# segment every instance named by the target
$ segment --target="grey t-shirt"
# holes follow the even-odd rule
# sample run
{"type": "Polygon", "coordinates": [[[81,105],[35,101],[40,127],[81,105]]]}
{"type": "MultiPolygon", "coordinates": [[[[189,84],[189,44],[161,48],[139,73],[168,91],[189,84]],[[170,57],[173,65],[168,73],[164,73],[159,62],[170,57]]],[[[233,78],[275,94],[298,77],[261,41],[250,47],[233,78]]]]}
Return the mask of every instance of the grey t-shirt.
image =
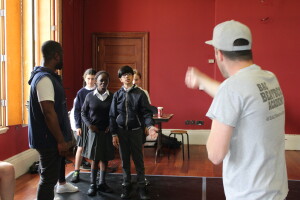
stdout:
{"type": "Polygon", "coordinates": [[[285,115],[284,100],[279,84],[275,75],[271,72],[262,70],[258,65],[252,65],[242,69],[238,72],[224,81],[221,85],[207,114],[208,118],[215,119],[224,124],[234,127],[232,137],[230,143],[229,151],[223,161],[223,183],[227,200],[284,200],[288,193],[284,138],[285,115]]]}

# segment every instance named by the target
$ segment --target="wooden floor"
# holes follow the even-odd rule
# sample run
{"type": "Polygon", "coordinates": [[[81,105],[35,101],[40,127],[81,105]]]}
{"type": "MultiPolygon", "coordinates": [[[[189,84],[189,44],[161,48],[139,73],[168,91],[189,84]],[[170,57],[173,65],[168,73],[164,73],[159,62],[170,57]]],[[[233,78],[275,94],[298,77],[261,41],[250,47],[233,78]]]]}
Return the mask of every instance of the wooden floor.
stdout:
{"type": "MultiPolygon", "coordinates": [[[[208,160],[205,146],[195,145],[190,145],[190,157],[189,161],[186,154],[184,162],[182,159],[182,154],[181,149],[177,150],[175,154],[171,154],[170,158],[168,161],[167,150],[163,151],[163,155],[159,158],[159,163],[155,164],[154,161],[154,155],[155,153],[153,148],[145,148],[145,162],[146,174],[153,175],[166,175],[189,176],[214,177],[222,177],[222,165],[215,166],[208,160]]],[[[16,184],[15,196],[15,200],[32,200],[36,198],[36,193],[39,177],[37,174],[25,174],[17,179],[16,184]]],[[[300,151],[286,151],[286,160],[287,164],[288,178],[294,180],[300,180],[300,151]]],[[[116,159],[109,164],[113,166],[118,166],[118,170],[117,173],[121,173],[121,163],[118,154],[116,159]]],[[[75,169],[72,163],[66,165],[66,176],[70,173],[75,169]]],[[[70,156],[68,159],[74,161],[74,156],[70,156]]]]}

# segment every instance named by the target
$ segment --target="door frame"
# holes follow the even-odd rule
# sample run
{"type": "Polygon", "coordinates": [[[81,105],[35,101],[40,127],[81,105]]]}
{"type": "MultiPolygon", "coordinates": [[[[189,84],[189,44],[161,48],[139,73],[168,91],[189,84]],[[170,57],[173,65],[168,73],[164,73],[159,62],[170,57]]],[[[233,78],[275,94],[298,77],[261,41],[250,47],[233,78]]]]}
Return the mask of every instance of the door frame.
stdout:
{"type": "Polygon", "coordinates": [[[148,40],[149,36],[149,32],[100,32],[98,33],[93,33],[92,36],[92,64],[94,69],[98,69],[97,68],[99,62],[97,59],[97,55],[99,51],[98,42],[99,39],[104,38],[113,38],[134,39],[141,39],[142,43],[142,64],[140,72],[142,76],[142,80],[143,84],[142,85],[143,89],[148,90],[149,90],[148,83],[148,62],[149,48],[148,50],[149,42],[148,40]]]}

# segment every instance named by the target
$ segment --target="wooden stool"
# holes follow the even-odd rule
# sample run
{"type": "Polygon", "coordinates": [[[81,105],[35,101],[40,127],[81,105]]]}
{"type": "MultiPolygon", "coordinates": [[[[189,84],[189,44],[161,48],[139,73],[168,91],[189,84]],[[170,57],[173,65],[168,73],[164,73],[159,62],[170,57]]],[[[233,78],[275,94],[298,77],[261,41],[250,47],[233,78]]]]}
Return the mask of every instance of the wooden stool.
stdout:
{"type": "MultiPolygon", "coordinates": [[[[170,134],[169,135],[170,138],[173,134],[174,138],[176,138],[176,135],[181,135],[182,139],[182,149],[183,161],[184,159],[184,136],[183,138],[184,134],[187,136],[187,140],[188,154],[188,159],[190,158],[189,147],[189,136],[186,130],[171,130],[170,134]]],[[[169,159],[170,149],[169,147],[168,159],[169,159]]]]}

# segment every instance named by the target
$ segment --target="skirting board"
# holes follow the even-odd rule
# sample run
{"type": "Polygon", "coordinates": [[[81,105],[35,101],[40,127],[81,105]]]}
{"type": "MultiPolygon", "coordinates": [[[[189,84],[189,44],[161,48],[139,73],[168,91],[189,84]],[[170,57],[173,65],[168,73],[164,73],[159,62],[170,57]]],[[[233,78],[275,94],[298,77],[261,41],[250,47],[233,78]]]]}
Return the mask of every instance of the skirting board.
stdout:
{"type": "Polygon", "coordinates": [[[22,175],[28,172],[29,171],[29,167],[36,161],[38,161],[39,157],[39,155],[37,151],[33,149],[29,149],[27,150],[22,152],[16,155],[5,160],[5,161],[10,163],[14,165],[15,171],[15,177],[17,178],[22,175]]]}
{"type": "MultiPolygon", "coordinates": [[[[39,159],[39,156],[36,150],[32,149],[29,149],[25,151],[5,160],[5,161],[10,163],[14,165],[15,169],[16,178],[28,172],[30,167],[33,163],[39,159]]],[[[205,145],[209,134],[210,130],[202,129],[198,129],[200,130],[187,130],[189,135],[189,140],[191,145],[205,145]]],[[[300,135],[290,134],[286,134],[285,137],[286,141],[285,142],[285,149],[288,150],[300,150],[300,135]]],[[[163,129],[162,133],[168,136],[173,129],[172,129],[163,129]]],[[[181,141],[181,137],[177,137],[179,141],[181,141]]]]}
{"type": "MultiPolygon", "coordinates": [[[[188,131],[190,144],[199,145],[205,145],[209,135],[210,130],[208,129],[189,130],[185,129],[188,131]]],[[[292,134],[285,134],[285,149],[288,150],[300,150],[300,135],[292,134]]],[[[162,133],[168,136],[169,135],[171,130],[174,130],[172,129],[163,129],[162,133]]],[[[181,137],[177,137],[178,140],[181,141],[181,137]]],[[[185,137],[184,135],[184,138],[186,141],[185,137]]]]}
{"type": "MultiPolygon", "coordinates": [[[[189,143],[192,145],[206,145],[206,141],[207,141],[210,130],[202,129],[194,130],[190,130],[186,129],[184,130],[188,131],[189,137],[189,143]]],[[[173,129],[163,129],[162,132],[165,135],[169,136],[171,130],[175,130],[173,129]]],[[[181,141],[181,136],[177,136],[178,141],[181,141]]],[[[186,136],[184,136],[185,144],[186,142],[186,136]]]]}

